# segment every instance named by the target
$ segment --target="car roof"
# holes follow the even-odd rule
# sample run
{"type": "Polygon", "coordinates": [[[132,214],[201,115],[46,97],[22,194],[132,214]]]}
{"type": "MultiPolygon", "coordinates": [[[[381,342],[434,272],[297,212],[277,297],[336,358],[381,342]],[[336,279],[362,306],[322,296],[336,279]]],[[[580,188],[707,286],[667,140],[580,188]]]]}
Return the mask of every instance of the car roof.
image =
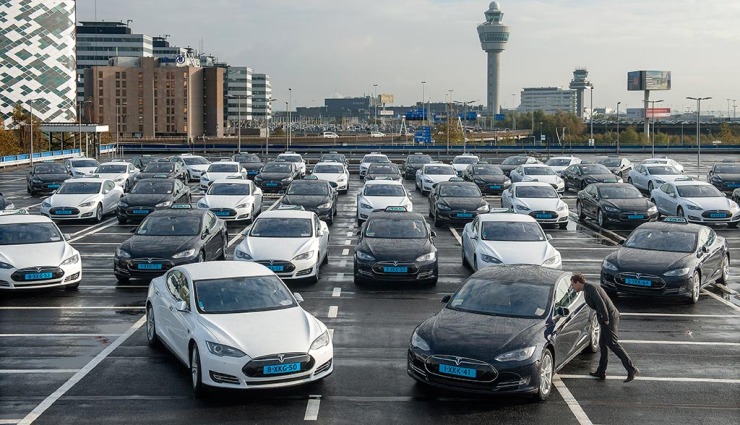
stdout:
{"type": "Polygon", "coordinates": [[[278,155],[278,157],[283,156],[301,156],[301,155],[295,152],[283,152],[278,155]]]}
{"type": "Polygon", "coordinates": [[[634,188],[635,187],[631,184],[627,183],[611,183],[600,182],[596,183],[591,184],[598,188],[611,187],[630,187],[634,188]]]}
{"type": "Polygon", "coordinates": [[[82,178],[72,178],[65,180],[64,184],[68,183],[83,182],[87,182],[102,183],[106,181],[111,181],[110,179],[106,179],[93,177],[84,177],[82,178]]]}
{"type": "Polygon", "coordinates": [[[539,168],[537,167],[544,168],[549,168],[551,167],[545,164],[536,163],[532,163],[530,164],[522,164],[519,166],[526,168],[539,168]]]}
{"type": "Polygon", "coordinates": [[[552,185],[548,183],[544,182],[530,181],[526,181],[528,182],[516,182],[511,185],[513,187],[531,186],[548,187],[552,188],[552,185]]]}
{"type": "MultiPolygon", "coordinates": [[[[211,183],[211,185],[218,184],[234,184],[249,185],[249,184],[251,180],[235,179],[227,179],[223,180],[217,180],[211,183]]],[[[174,181],[177,179],[171,178],[165,180],[170,180],[174,181]]],[[[153,180],[158,180],[156,179],[150,179],[153,180]]],[[[164,180],[162,179],[157,179],[160,180],[164,180]]]]}
{"type": "Polygon", "coordinates": [[[452,168],[452,165],[440,162],[434,162],[430,163],[424,164],[423,163],[422,168],[425,168],[433,166],[443,166],[452,168]]]}
{"type": "Polygon", "coordinates": [[[403,183],[399,181],[395,180],[368,180],[364,183],[367,187],[367,185],[377,185],[381,184],[388,185],[396,185],[403,186],[403,183]]]}
{"type": "Polygon", "coordinates": [[[195,263],[177,266],[177,269],[182,270],[188,274],[193,281],[234,277],[257,276],[273,275],[275,274],[261,264],[253,262],[237,261],[219,261],[218,267],[214,267],[212,263],[195,263]]]}
{"type": "Polygon", "coordinates": [[[676,180],[672,182],[670,182],[677,186],[694,186],[698,185],[709,186],[714,186],[710,183],[698,180],[676,180]]]}
{"type": "Polygon", "coordinates": [[[455,156],[455,158],[468,157],[473,157],[478,158],[478,156],[474,154],[470,153],[463,153],[463,154],[455,156]]]}
{"type": "Polygon", "coordinates": [[[152,217],[163,216],[190,216],[188,215],[203,217],[209,210],[193,208],[170,208],[168,209],[156,210],[149,214],[146,218],[152,217]]]}
{"type": "Polygon", "coordinates": [[[268,210],[270,211],[265,211],[260,214],[256,219],[267,218],[280,218],[284,219],[297,218],[310,219],[316,214],[310,211],[292,210],[268,210]]]}
{"type": "Polygon", "coordinates": [[[367,157],[375,157],[373,156],[386,157],[387,159],[387,155],[379,153],[371,153],[363,156],[363,159],[367,157]]]}
{"type": "Polygon", "coordinates": [[[345,165],[340,162],[334,161],[323,161],[315,164],[314,167],[316,166],[323,165],[337,165],[342,167],[345,165]]]}
{"type": "Polygon", "coordinates": [[[223,164],[240,166],[241,165],[239,162],[235,161],[217,161],[219,162],[214,162],[210,164],[212,165],[223,164]]]}
{"type": "Polygon", "coordinates": [[[492,213],[480,214],[477,216],[481,222],[495,221],[512,222],[537,222],[534,218],[530,216],[525,214],[507,213],[497,213],[492,213]]]}
{"type": "Polygon", "coordinates": [[[477,184],[472,182],[461,180],[454,180],[442,181],[438,183],[435,184],[439,187],[440,187],[448,185],[458,185],[472,186],[470,185],[477,187],[477,184]]]}
{"type": "Polygon", "coordinates": [[[691,223],[682,223],[660,222],[648,222],[639,226],[634,230],[641,229],[656,229],[664,231],[669,231],[674,230],[676,231],[681,230],[686,231],[690,233],[695,233],[706,227],[702,225],[691,223]]]}

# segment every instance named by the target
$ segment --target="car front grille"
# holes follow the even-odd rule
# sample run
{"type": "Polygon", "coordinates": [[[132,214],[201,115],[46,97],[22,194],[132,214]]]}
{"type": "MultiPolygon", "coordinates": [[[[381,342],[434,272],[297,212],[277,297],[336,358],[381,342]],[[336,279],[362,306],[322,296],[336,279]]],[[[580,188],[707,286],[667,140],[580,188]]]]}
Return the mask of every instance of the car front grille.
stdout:
{"type": "Polygon", "coordinates": [[[126,211],[127,215],[132,216],[144,216],[149,214],[154,211],[154,208],[150,207],[138,206],[140,207],[129,207],[126,211]]]}
{"type": "Polygon", "coordinates": [[[51,208],[49,211],[51,215],[57,215],[61,216],[70,215],[77,215],[81,212],[78,208],[70,207],[54,207],[56,208],[51,208]]]}
{"type": "Polygon", "coordinates": [[[315,374],[319,374],[324,372],[330,369],[332,365],[332,361],[330,358],[330,360],[318,367],[316,369],[314,373],[315,374]]]}
{"type": "Polygon", "coordinates": [[[16,282],[33,282],[60,279],[64,275],[64,271],[60,267],[41,266],[39,267],[30,267],[16,270],[11,276],[11,279],[16,282]]]}
{"type": "Polygon", "coordinates": [[[135,258],[128,261],[127,265],[130,271],[140,272],[161,273],[175,266],[171,260],[160,258],[135,258]]]}
{"type": "Polygon", "coordinates": [[[380,261],[372,265],[372,269],[374,273],[382,275],[386,275],[390,276],[395,275],[401,276],[414,275],[418,273],[418,269],[413,262],[380,261]],[[406,271],[391,271],[394,269],[388,269],[389,267],[393,267],[406,268],[406,271]]]}
{"type": "Polygon", "coordinates": [[[710,220],[714,219],[719,220],[725,220],[732,217],[732,213],[727,210],[707,210],[702,213],[702,217],[710,220]]]}
{"type": "Polygon", "coordinates": [[[237,215],[237,213],[234,209],[224,208],[213,208],[209,210],[211,211],[218,217],[233,217],[237,215]]]}
{"type": "Polygon", "coordinates": [[[301,374],[311,370],[315,363],[315,359],[306,353],[285,353],[260,357],[253,359],[244,366],[242,370],[246,376],[254,378],[266,378],[301,374]],[[294,364],[299,363],[299,369],[294,371],[287,372],[265,373],[265,367],[294,364]]]}
{"type": "Polygon", "coordinates": [[[544,210],[540,211],[533,211],[529,213],[529,215],[537,220],[555,220],[559,217],[558,216],[557,212],[553,211],[547,211],[544,210]]]}
{"type": "Polygon", "coordinates": [[[209,375],[214,382],[238,385],[241,383],[238,377],[232,375],[211,371],[209,371],[209,375]]]}
{"type": "Polygon", "coordinates": [[[644,290],[648,291],[655,290],[661,290],[665,288],[666,284],[662,278],[658,276],[649,274],[633,273],[620,273],[615,276],[615,284],[623,286],[635,290],[644,290]],[[643,281],[649,281],[650,285],[643,284],[643,281]],[[632,283],[627,283],[627,279],[633,280],[632,283]],[[641,282],[641,284],[634,283],[636,282],[641,282]]]}

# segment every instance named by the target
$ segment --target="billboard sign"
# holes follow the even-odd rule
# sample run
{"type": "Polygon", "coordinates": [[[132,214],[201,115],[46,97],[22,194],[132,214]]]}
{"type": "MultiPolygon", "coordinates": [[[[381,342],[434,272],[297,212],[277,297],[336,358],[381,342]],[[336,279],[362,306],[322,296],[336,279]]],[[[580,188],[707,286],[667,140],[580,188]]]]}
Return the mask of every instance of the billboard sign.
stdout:
{"type": "Polygon", "coordinates": [[[671,71],[634,71],[628,72],[628,79],[627,86],[628,91],[671,90],[671,71]]]}
{"type": "Polygon", "coordinates": [[[379,110],[379,115],[384,116],[392,116],[394,115],[394,111],[392,110],[381,110],[380,112],[379,110]]]}
{"type": "Polygon", "coordinates": [[[669,108],[648,108],[647,111],[647,117],[650,118],[669,118],[671,115],[671,109],[669,108]]]}
{"type": "Polygon", "coordinates": [[[641,75],[641,71],[632,71],[628,73],[628,84],[627,91],[639,91],[643,90],[641,75]]]}
{"type": "Polygon", "coordinates": [[[505,118],[505,114],[495,114],[494,116],[496,121],[503,121],[505,118]]]}

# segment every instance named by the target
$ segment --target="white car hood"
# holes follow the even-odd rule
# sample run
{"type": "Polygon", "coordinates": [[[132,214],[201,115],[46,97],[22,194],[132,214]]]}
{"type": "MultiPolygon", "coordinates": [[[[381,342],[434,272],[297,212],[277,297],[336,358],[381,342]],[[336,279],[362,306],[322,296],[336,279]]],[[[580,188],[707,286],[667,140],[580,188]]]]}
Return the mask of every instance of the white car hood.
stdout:
{"type": "Polygon", "coordinates": [[[88,175],[92,175],[95,170],[98,167],[72,167],[71,171],[75,172],[73,173],[88,175]]]}
{"type": "Polygon", "coordinates": [[[697,198],[682,198],[689,203],[692,203],[706,210],[729,210],[731,206],[731,200],[725,197],[701,197],[697,198]]]}
{"type": "Polygon", "coordinates": [[[19,269],[28,267],[41,266],[50,266],[57,267],[66,259],[73,255],[76,251],[64,241],[55,242],[17,245],[5,245],[0,248],[0,261],[8,263],[19,269]],[[34,255],[29,255],[30,251],[34,255]]]}
{"type": "Polygon", "coordinates": [[[525,176],[524,181],[537,181],[552,184],[556,184],[558,179],[559,179],[559,176],[553,175],[537,175],[533,176],[525,176]]]}
{"type": "Polygon", "coordinates": [[[94,201],[98,199],[98,194],[55,194],[48,198],[48,200],[52,207],[76,207],[80,204],[84,202],[90,201],[94,201]]]}
{"type": "Polygon", "coordinates": [[[226,179],[230,177],[239,177],[242,175],[238,172],[206,172],[209,181],[213,181],[226,179]]]}
{"type": "Polygon", "coordinates": [[[202,172],[206,171],[210,164],[197,164],[193,165],[186,165],[185,167],[192,170],[196,170],[202,172]]]}
{"type": "Polygon", "coordinates": [[[320,325],[317,320],[307,313],[300,307],[258,312],[231,314],[203,314],[198,317],[198,322],[206,328],[216,338],[218,343],[229,345],[241,350],[252,358],[273,354],[296,352],[307,353],[313,341],[325,331],[320,325]]]}
{"type": "Polygon", "coordinates": [[[541,265],[544,261],[556,254],[556,250],[546,241],[536,242],[487,241],[481,241],[481,252],[498,258],[505,264],[528,264],[541,265]]]}
{"type": "Polygon", "coordinates": [[[205,195],[203,201],[211,208],[233,208],[237,205],[245,202],[252,203],[254,202],[254,197],[251,195],[244,196],[242,195],[205,195]]]}
{"type": "Polygon", "coordinates": [[[676,175],[666,175],[652,174],[651,176],[655,178],[659,178],[665,182],[672,182],[678,180],[680,181],[687,180],[689,179],[684,175],[682,174],[676,175]]]}
{"type": "Polygon", "coordinates": [[[396,197],[374,196],[368,197],[362,196],[360,198],[360,202],[369,204],[375,209],[384,209],[389,206],[400,206],[405,205],[409,203],[406,197],[396,197]]]}
{"type": "Polygon", "coordinates": [[[430,179],[435,183],[446,181],[454,177],[458,177],[455,175],[423,175],[422,179],[426,178],[430,179]]]}
{"type": "Polygon", "coordinates": [[[289,261],[297,255],[307,251],[314,240],[311,238],[281,238],[259,237],[252,237],[248,236],[239,244],[239,249],[248,253],[255,260],[282,260],[289,261]]]}
{"type": "Polygon", "coordinates": [[[528,207],[532,211],[557,211],[560,202],[560,198],[516,198],[515,203],[523,204],[528,207]]]}
{"type": "Polygon", "coordinates": [[[319,179],[336,182],[341,177],[346,175],[343,173],[313,173],[311,174],[315,176],[319,179]]]}
{"type": "Polygon", "coordinates": [[[465,171],[470,164],[464,163],[466,164],[451,164],[453,167],[457,172],[461,172],[465,171]]]}
{"type": "Polygon", "coordinates": [[[559,175],[561,172],[565,170],[568,166],[549,166],[555,173],[559,175]]]}
{"type": "Polygon", "coordinates": [[[120,178],[120,177],[127,178],[129,174],[125,173],[98,173],[97,176],[102,179],[107,179],[115,181],[115,179],[120,178]]]}

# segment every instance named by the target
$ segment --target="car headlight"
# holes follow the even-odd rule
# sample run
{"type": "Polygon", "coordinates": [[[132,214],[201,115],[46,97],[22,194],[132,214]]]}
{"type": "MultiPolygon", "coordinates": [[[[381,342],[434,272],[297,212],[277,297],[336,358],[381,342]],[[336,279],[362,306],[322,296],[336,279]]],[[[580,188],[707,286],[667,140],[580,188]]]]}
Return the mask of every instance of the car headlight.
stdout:
{"type": "Polygon", "coordinates": [[[42,181],[39,177],[35,177],[35,175],[32,179],[31,178],[32,182],[38,183],[42,183],[42,181]]]}
{"type": "Polygon", "coordinates": [[[474,181],[477,184],[485,184],[484,180],[480,178],[474,178],[473,182],[474,181]]]}
{"type": "Polygon", "coordinates": [[[562,203],[558,206],[557,211],[566,211],[568,208],[567,204],[563,203],[562,203]]]}
{"type": "Polygon", "coordinates": [[[603,205],[602,207],[605,211],[617,213],[621,211],[621,210],[613,206],[607,205],[603,205]]]}
{"type": "Polygon", "coordinates": [[[209,207],[207,203],[202,200],[201,200],[197,202],[197,207],[203,209],[208,209],[209,207]]]}
{"type": "Polygon", "coordinates": [[[597,179],[593,177],[589,176],[584,179],[586,183],[596,183],[597,181],[597,179]]]}
{"type": "Polygon", "coordinates": [[[330,337],[328,330],[323,333],[317,338],[313,341],[309,349],[309,351],[313,351],[318,350],[326,346],[331,342],[330,337]]]}
{"type": "Polygon", "coordinates": [[[0,262],[0,269],[10,269],[14,268],[14,266],[8,263],[4,262],[0,262]]]}
{"type": "Polygon", "coordinates": [[[205,173],[201,174],[200,179],[202,181],[207,181],[209,180],[207,175],[208,174],[205,173]]]}
{"type": "Polygon", "coordinates": [[[118,183],[123,182],[126,178],[125,176],[121,176],[116,178],[115,179],[114,181],[118,183]]]}
{"type": "Polygon", "coordinates": [[[433,183],[433,180],[430,178],[425,178],[422,180],[426,183],[433,183]]]}
{"type": "Polygon", "coordinates": [[[451,209],[448,205],[440,203],[437,203],[436,206],[438,210],[449,210],[451,209]]]}
{"type": "Polygon", "coordinates": [[[622,183],[624,182],[622,178],[620,177],[618,177],[617,180],[618,183],[622,183]]]}
{"type": "Polygon", "coordinates": [[[159,208],[163,208],[168,207],[172,204],[172,201],[164,201],[166,202],[162,202],[155,205],[155,207],[159,208]]]}
{"type": "MultiPolygon", "coordinates": [[[[733,201],[730,205],[730,210],[734,212],[735,211],[737,211],[740,207],[738,204],[733,201]]],[[[13,209],[13,205],[11,203],[10,205],[5,208],[9,209],[13,209]]]]}
{"type": "Polygon", "coordinates": [[[723,182],[723,180],[720,176],[716,175],[714,175],[710,178],[710,182],[715,183],[719,183],[723,182]]]}
{"type": "Polygon", "coordinates": [[[431,252],[429,253],[418,257],[415,261],[418,262],[434,261],[436,258],[436,252],[431,252]]]}
{"type": "Polygon", "coordinates": [[[125,258],[131,258],[131,254],[126,251],[119,248],[118,248],[115,255],[116,257],[125,258]]]}
{"type": "Polygon", "coordinates": [[[365,203],[361,203],[360,206],[361,209],[371,209],[374,208],[370,205],[365,203]]]}
{"type": "Polygon", "coordinates": [[[504,187],[509,187],[511,184],[511,180],[507,178],[504,182],[504,187]]]}
{"type": "Polygon", "coordinates": [[[214,355],[221,357],[243,357],[247,355],[240,350],[230,346],[209,341],[205,341],[209,352],[214,355]]]}
{"type": "Polygon", "coordinates": [[[313,250],[311,250],[304,253],[297,255],[294,257],[293,257],[292,261],[297,261],[310,259],[314,254],[316,252],[313,250]]]}
{"type": "Polygon", "coordinates": [[[291,177],[286,177],[288,178],[284,178],[280,181],[285,182],[289,182],[293,180],[293,178],[291,177]]]}
{"type": "Polygon", "coordinates": [[[549,258],[542,263],[542,266],[548,267],[546,266],[551,266],[560,262],[561,258],[562,257],[558,254],[555,255],[549,258]]]}
{"type": "Polygon", "coordinates": [[[236,251],[235,249],[234,257],[237,259],[251,261],[253,260],[253,257],[247,253],[238,249],[236,251]]]}
{"type": "Polygon", "coordinates": [[[656,183],[660,184],[664,184],[666,182],[662,179],[657,178],[655,179],[656,183]]]}
{"type": "Polygon", "coordinates": [[[683,276],[688,274],[690,270],[690,268],[686,267],[688,268],[683,268],[671,270],[662,274],[665,276],[683,276]]]}
{"type": "Polygon", "coordinates": [[[93,207],[91,206],[95,205],[95,201],[92,201],[88,202],[84,202],[79,205],[78,206],[82,208],[89,207],[93,207]]]}
{"type": "Polygon", "coordinates": [[[618,271],[618,268],[612,263],[606,260],[604,260],[602,264],[602,268],[608,270],[614,271],[618,271]]]}
{"type": "Polygon", "coordinates": [[[344,182],[348,179],[344,176],[342,176],[337,179],[337,182],[344,182]]]}
{"type": "Polygon", "coordinates": [[[490,205],[489,207],[488,203],[477,208],[476,212],[488,212],[490,209],[490,205]]]}
{"type": "Polygon", "coordinates": [[[123,201],[119,201],[118,206],[119,207],[123,208],[127,208],[129,205],[127,203],[123,201]]]}
{"type": "Polygon", "coordinates": [[[185,258],[193,256],[196,253],[196,249],[188,249],[190,250],[186,250],[173,255],[172,258],[185,258]]]}
{"type": "Polygon", "coordinates": [[[64,266],[67,265],[75,264],[79,262],[80,258],[78,254],[74,254],[74,255],[70,257],[63,261],[60,265],[64,266]]]}
{"type": "Polygon", "coordinates": [[[365,253],[361,251],[357,251],[356,254],[357,258],[361,260],[368,261],[375,261],[375,258],[370,255],[365,253]]]}
{"type": "Polygon", "coordinates": [[[320,209],[326,209],[331,207],[332,206],[331,202],[328,202],[321,204],[317,207],[320,209]]]}
{"type": "Polygon", "coordinates": [[[527,207],[523,205],[519,204],[515,204],[515,209],[523,211],[528,211],[531,210],[527,207]]]}
{"type": "Polygon", "coordinates": [[[235,208],[238,209],[248,208],[247,207],[251,204],[248,202],[244,202],[244,203],[237,204],[235,208]]]}
{"type": "Polygon", "coordinates": [[[561,178],[557,177],[556,180],[556,184],[558,185],[563,184],[563,180],[561,178]]]}
{"type": "Polygon", "coordinates": [[[658,210],[656,206],[650,206],[647,211],[649,214],[653,214],[658,212],[658,210]]]}
{"type": "Polygon", "coordinates": [[[413,332],[410,343],[412,347],[418,348],[419,349],[423,351],[430,351],[430,347],[426,341],[422,338],[420,337],[416,331],[413,332]]]}
{"type": "Polygon", "coordinates": [[[45,207],[49,208],[51,207],[51,203],[45,200],[45,201],[42,202],[42,206],[45,207]]]}
{"type": "Polygon", "coordinates": [[[689,204],[687,204],[687,209],[692,210],[703,210],[703,208],[695,205],[689,204]]]}
{"type": "Polygon", "coordinates": [[[260,182],[258,181],[263,181],[263,179],[260,175],[256,175],[254,178],[254,180],[260,182]]]}
{"type": "Polygon", "coordinates": [[[489,255],[483,254],[480,255],[482,261],[492,264],[503,264],[503,262],[499,259],[495,257],[489,255]]]}
{"type": "Polygon", "coordinates": [[[15,208],[14,204],[12,203],[8,203],[7,205],[6,203],[5,209],[8,210],[14,210],[15,208]]]}
{"type": "Polygon", "coordinates": [[[500,355],[494,359],[500,362],[513,361],[523,361],[528,359],[532,357],[537,347],[533,346],[528,347],[508,352],[500,355]]]}

